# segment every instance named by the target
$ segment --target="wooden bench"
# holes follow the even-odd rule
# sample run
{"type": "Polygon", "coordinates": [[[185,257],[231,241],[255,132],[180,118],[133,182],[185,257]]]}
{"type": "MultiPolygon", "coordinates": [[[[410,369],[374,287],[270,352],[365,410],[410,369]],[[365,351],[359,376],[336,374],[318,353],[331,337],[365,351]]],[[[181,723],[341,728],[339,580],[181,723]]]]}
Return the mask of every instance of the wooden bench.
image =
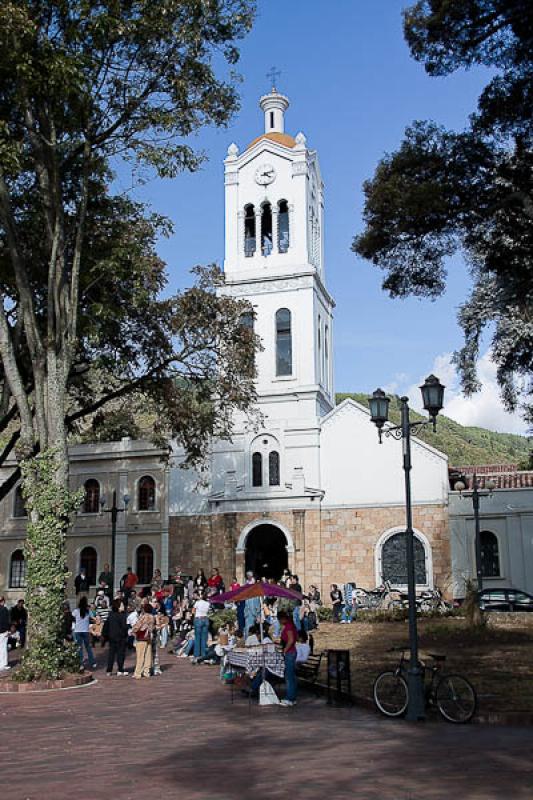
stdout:
{"type": "Polygon", "coordinates": [[[315,684],[319,676],[320,669],[323,652],[315,654],[315,653],[310,654],[306,662],[297,664],[296,671],[297,676],[308,683],[315,684]]]}

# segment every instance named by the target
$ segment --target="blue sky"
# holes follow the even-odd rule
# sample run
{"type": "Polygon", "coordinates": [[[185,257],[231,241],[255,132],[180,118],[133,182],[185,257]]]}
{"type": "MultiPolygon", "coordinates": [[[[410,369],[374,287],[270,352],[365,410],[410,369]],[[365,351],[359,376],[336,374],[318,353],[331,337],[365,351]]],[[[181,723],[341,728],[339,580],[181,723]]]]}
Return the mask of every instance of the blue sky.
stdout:
{"type": "MultiPolygon", "coordinates": [[[[290,97],[291,105],[286,115],[287,133],[305,132],[309,146],[318,150],[326,191],[326,282],[336,301],[334,354],[337,391],[371,391],[378,385],[400,392],[408,391],[433,369],[439,367],[448,389],[449,412],[462,422],[519,432],[524,425],[503,412],[498,400],[490,358],[484,360],[486,387],[484,394],[468,402],[461,397],[447,355],[461,345],[461,333],[456,322],[456,308],[468,291],[468,274],[459,259],[452,265],[446,296],[435,302],[414,299],[390,300],[380,287],[382,275],[378,269],[354,256],[350,249],[352,238],[362,227],[363,181],[372,175],[380,156],[398,146],[405,127],[415,119],[433,119],[451,128],[463,129],[487,76],[479,69],[445,78],[428,78],[422,67],[411,58],[402,35],[401,0],[329,0],[259,0],[259,14],[252,33],[242,42],[239,70],[244,79],[241,88],[241,111],[227,130],[203,129],[192,143],[210,157],[200,172],[170,181],[152,180],[136,194],[175,222],[175,235],[158,248],[168,264],[171,290],[187,285],[191,265],[223,261],[223,160],[231,140],[242,147],[262,131],[263,121],[258,105],[259,96],[270,89],[266,74],[273,64],[282,72],[277,88],[290,97]]],[[[130,177],[121,170],[119,185],[126,189],[130,177]]]]}

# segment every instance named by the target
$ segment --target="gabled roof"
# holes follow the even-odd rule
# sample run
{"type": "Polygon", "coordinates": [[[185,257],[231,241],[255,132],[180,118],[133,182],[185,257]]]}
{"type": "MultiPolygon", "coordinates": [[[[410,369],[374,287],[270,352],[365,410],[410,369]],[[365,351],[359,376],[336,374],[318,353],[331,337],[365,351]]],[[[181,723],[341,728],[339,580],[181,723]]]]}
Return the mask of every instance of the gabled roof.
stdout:
{"type": "MultiPolygon", "coordinates": [[[[337,405],[326,415],[321,419],[321,425],[327,424],[330,420],[340,413],[347,410],[351,409],[363,414],[368,417],[370,423],[370,413],[369,409],[351,398],[347,398],[337,405]]],[[[448,456],[415,435],[412,435],[411,442],[413,446],[420,447],[446,461],[448,460],[448,456]]],[[[388,428],[394,427],[390,422],[384,425],[384,431],[388,428]]]]}
{"type": "Polygon", "coordinates": [[[253,147],[255,144],[264,139],[269,140],[288,148],[293,148],[296,146],[296,142],[294,138],[288,134],[276,132],[263,134],[257,137],[247,146],[247,150],[253,147]]]}

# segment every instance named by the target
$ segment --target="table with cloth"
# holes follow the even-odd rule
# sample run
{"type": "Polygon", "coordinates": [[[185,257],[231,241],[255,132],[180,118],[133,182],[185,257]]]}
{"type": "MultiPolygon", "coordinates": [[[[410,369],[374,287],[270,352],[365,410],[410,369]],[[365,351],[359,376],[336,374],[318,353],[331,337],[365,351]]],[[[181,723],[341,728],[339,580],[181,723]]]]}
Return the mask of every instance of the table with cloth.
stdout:
{"type": "Polygon", "coordinates": [[[241,669],[248,675],[252,676],[260,669],[265,668],[265,670],[281,678],[284,676],[284,660],[283,653],[272,645],[266,645],[262,646],[258,646],[234,648],[227,653],[225,658],[227,664],[234,668],[241,669]]]}

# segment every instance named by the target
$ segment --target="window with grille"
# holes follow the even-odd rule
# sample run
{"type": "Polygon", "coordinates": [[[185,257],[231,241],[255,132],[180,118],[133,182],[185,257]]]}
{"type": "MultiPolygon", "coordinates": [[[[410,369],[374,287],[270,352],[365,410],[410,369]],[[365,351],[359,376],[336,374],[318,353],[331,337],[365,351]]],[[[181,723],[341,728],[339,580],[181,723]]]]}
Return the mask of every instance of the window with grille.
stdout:
{"type": "MultiPolygon", "coordinates": [[[[399,532],[389,537],[382,545],[381,562],[382,580],[388,580],[394,585],[407,585],[407,577],[406,532],[399,532]]],[[[427,585],[426,559],[424,545],[415,534],[414,538],[415,574],[416,584],[427,585]]]]}
{"type": "Polygon", "coordinates": [[[84,485],[84,492],[83,513],[98,513],[99,509],[100,491],[100,487],[99,482],[95,479],[88,479],[84,485]]]}
{"type": "Polygon", "coordinates": [[[291,313],[288,309],[284,308],[276,311],[276,376],[288,376],[292,375],[292,343],[291,320],[291,313]]]}
{"type": "Polygon", "coordinates": [[[18,549],[11,555],[10,567],[9,588],[25,588],[26,584],[26,563],[22,549],[18,549]]]}
{"type": "Polygon", "coordinates": [[[139,511],[150,511],[155,509],[156,488],[154,479],[150,476],[145,476],[140,479],[138,487],[138,507],[139,511]]]}
{"type": "Polygon", "coordinates": [[[258,452],[254,452],[252,456],[252,484],[254,487],[258,487],[262,486],[262,454],[258,452]]]}
{"type": "Polygon", "coordinates": [[[280,459],[278,451],[271,451],[269,454],[269,486],[280,486],[280,459]]]}
{"type": "Polygon", "coordinates": [[[494,533],[490,531],[483,531],[480,533],[481,553],[481,563],[482,575],[485,577],[500,577],[500,564],[498,539],[494,533]]]}

